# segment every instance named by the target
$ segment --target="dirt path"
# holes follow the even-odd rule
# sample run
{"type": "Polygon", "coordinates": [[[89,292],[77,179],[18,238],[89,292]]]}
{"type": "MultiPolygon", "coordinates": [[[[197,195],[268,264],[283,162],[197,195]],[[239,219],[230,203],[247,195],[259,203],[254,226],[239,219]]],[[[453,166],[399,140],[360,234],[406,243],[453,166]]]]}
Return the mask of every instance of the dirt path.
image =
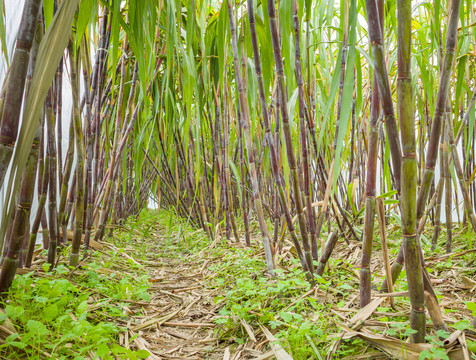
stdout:
{"type": "Polygon", "coordinates": [[[137,302],[128,309],[134,314],[132,320],[126,325],[129,331],[120,337],[121,345],[126,346],[136,336],[131,345],[140,349],[146,349],[152,354],[148,359],[223,359],[225,350],[218,343],[213,320],[218,314],[219,307],[213,303],[214,291],[205,286],[204,275],[208,263],[202,259],[182,261],[161,258],[155,261],[145,264],[149,270],[152,284],[149,292],[151,296],[150,303],[137,302]]]}

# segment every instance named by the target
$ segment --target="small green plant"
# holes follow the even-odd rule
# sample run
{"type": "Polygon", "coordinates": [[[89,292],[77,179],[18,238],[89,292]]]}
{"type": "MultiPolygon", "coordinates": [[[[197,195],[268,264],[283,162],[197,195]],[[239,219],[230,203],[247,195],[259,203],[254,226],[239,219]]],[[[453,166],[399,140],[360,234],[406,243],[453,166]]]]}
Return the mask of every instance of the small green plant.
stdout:
{"type": "MultiPolygon", "coordinates": [[[[0,357],[14,359],[35,359],[49,357],[57,359],[74,359],[78,360],[87,358],[100,359],[142,359],[151,355],[146,351],[134,351],[123,347],[117,344],[117,335],[122,329],[110,322],[101,320],[101,313],[90,311],[91,305],[90,292],[85,289],[84,285],[99,288],[110,295],[116,291],[119,297],[130,296],[126,290],[120,291],[130,279],[125,277],[117,284],[99,276],[90,270],[84,278],[83,286],[76,285],[64,277],[71,271],[63,265],[60,265],[46,277],[36,277],[31,273],[16,277],[13,283],[4,306],[5,313],[0,316],[0,323],[7,321],[11,322],[17,331],[7,337],[4,344],[0,345],[0,357]],[[107,290],[106,284],[115,285],[107,290]]],[[[110,304],[108,308],[102,310],[108,312],[107,317],[125,316],[116,308],[110,304]]],[[[137,296],[143,293],[143,289],[139,285],[137,296]]]]}
{"type": "Polygon", "coordinates": [[[467,302],[466,305],[467,309],[471,311],[473,316],[476,316],[476,303],[474,302],[467,302]]]}
{"type": "MultiPolygon", "coordinates": [[[[310,289],[310,285],[299,266],[292,261],[286,265],[287,270],[275,269],[275,277],[271,279],[266,276],[265,263],[258,257],[254,256],[255,249],[245,249],[227,248],[223,246],[214,250],[214,256],[220,257],[221,261],[214,265],[211,269],[220,276],[213,279],[212,285],[219,288],[226,295],[215,297],[215,303],[224,305],[219,312],[221,316],[215,322],[221,325],[221,336],[239,342],[245,341],[249,337],[239,321],[244,321],[255,328],[261,325],[273,330],[274,336],[280,339],[280,343],[295,359],[322,358],[329,341],[326,331],[331,305],[318,300],[312,296],[305,296],[310,289]]],[[[331,282],[319,276],[316,280],[323,291],[331,288],[331,282]]],[[[347,288],[341,283],[343,295],[347,293],[347,288]]]]}
{"type": "Polygon", "coordinates": [[[397,337],[400,339],[401,349],[402,354],[405,354],[405,349],[403,345],[404,340],[413,334],[417,332],[416,331],[410,328],[409,324],[408,324],[404,322],[395,322],[397,323],[392,323],[390,328],[386,330],[386,334],[392,336],[397,337]]]}
{"type": "Polygon", "coordinates": [[[389,328],[386,332],[388,335],[397,337],[402,341],[408,337],[415,333],[415,330],[411,329],[409,325],[405,323],[401,322],[391,323],[391,328],[389,328]]]}
{"type": "Polygon", "coordinates": [[[429,359],[450,360],[444,348],[444,340],[451,334],[444,330],[438,330],[435,336],[426,335],[426,339],[432,346],[430,350],[425,350],[421,352],[419,356],[419,360],[429,359]]]}

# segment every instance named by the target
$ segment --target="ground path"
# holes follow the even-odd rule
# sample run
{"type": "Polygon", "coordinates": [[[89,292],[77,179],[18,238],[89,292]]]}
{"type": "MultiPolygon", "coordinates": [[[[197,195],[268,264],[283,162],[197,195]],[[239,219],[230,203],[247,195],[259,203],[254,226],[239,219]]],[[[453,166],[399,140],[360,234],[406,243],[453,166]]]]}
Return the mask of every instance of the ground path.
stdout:
{"type": "Polygon", "coordinates": [[[213,301],[215,291],[207,287],[204,279],[209,261],[197,256],[188,260],[163,258],[152,249],[154,261],[148,261],[144,264],[149,271],[151,286],[149,290],[151,297],[150,303],[139,303],[131,304],[130,311],[134,315],[127,324],[128,334],[120,337],[121,345],[127,346],[128,339],[138,335],[133,341],[135,347],[147,350],[152,353],[150,359],[223,359],[226,348],[217,345],[216,326],[213,321],[218,315],[219,306],[215,305],[213,301]]]}
{"type": "MultiPolygon", "coordinates": [[[[150,302],[133,301],[126,309],[130,316],[127,322],[119,325],[125,326],[128,330],[120,335],[119,342],[122,346],[146,350],[151,353],[150,359],[185,359],[234,360],[251,359],[260,360],[275,359],[288,360],[292,358],[282,347],[266,327],[254,328],[243,319],[234,318],[237,327],[232,326],[231,333],[241,328],[246,338],[238,339],[218,324],[215,320],[224,318],[218,313],[224,304],[215,300],[226,295],[225,287],[214,286],[216,279],[222,275],[215,265],[223,263],[223,248],[228,252],[234,248],[239,254],[245,248],[243,244],[217,237],[211,244],[202,231],[186,232],[186,236],[167,235],[168,231],[161,223],[156,223],[149,228],[145,225],[139,226],[137,230],[131,230],[130,245],[121,254],[142,267],[147,273],[151,284],[149,288],[150,302]],[[146,255],[133,257],[136,250],[138,237],[145,227],[151,231],[147,236],[140,236],[140,241],[145,241],[146,255]]],[[[259,249],[253,249],[253,256],[261,264],[263,254],[259,249]]],[[[235,255],[232,261],[235,266],[240,260],[235,255]]],[[[268,279],[263,265],[262,277],[268,279]]]]}

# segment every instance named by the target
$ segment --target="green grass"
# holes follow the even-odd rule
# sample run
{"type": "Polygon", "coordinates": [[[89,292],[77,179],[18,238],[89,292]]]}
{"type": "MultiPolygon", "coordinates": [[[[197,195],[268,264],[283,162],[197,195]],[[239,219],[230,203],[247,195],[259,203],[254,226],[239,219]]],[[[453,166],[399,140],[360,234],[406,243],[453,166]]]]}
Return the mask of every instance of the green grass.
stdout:
{"type": "MultiPolygon", "coordinates": [[[[45,271],[33,272],[15,278],[4,304],[5,313],[1,317],[2,324],[9,323],[14,333],[6,338],[5,342],[0,345],[0,358],[17,359],[40,359],[49,357],[46,353],[55,359],[138,359],[145,358],[149,355],[147,351],[134,351],[118,345],[118,335],[127,329],[117,325],[116,319],[128,320],[122,308],[132,301],[150,301],[148,277],[143,268],[121,256],[122,249],[118,241],[119,251],[107,250],[91,251],[91,258],[87,259],[85,265],[79,269],[73,269],[61,264],[49,272],[47,264],[43,265],[45,271]]],[[[67,253],[67,248],[61,252],[67,253]]]]}
{"type": "MultiPolygon", "coordinates": [[[[117,345],[117,335],[124,329],[114,324],[113,319],[124,317],[121,305],[127,303],[127,298],[142,298],[146,287],[137,287],[132,277],[126,275],[117,280],[95,272],[96,263],[92,263],[87,266],[86,274],[81,276],[71,276],[70,270],[61,265],[46,276],[37,276],[32,272],[25,275],[16,277],[5,303],[5,313],[0,320],[4,321],[8,318],[14,325],[16,332],[6,338],[5,344],[0,345],[0,357],[12,359],[31,359],[46,358],[46,352],[56,359],[84,359],[94,353],[92,358],[111,359],[119,358],[126,359],[138,359],[148,357],[147,352],[130,350],[117,345]],[[93,304],[91,296],[100,293],[101,300],[93,304]]],[[[140,278],[137,282],[143,284],[140,278]]]]}
{"type": "MultiPolygon", "coordinates": [[[[222,305],[220,312],[221,317],[215,321],[220,325],[219,333],[222,338],[241,343],[248,340],[248,335],[238,320],[244,320],[256,330],[260,324],[272,330],[274,334],[280,341],[281,346],[296,359],[324,358],[328,347],[340,332],[333,321],[342,321],[331,312],[333,305],[343,305],[349,299],[350,291],[355,288],[355,284],[349,284],[347,277],[340,271],[328,276],[315,278],[318,284],[318,294],[316,298],[314,292],[308,293],[311,287],[300,268],[298,260],[287,264],[286,269],[276,269],[276,278],[270,279],[266,274],[266,270],[263,260],[256,255],[256,250],[229,247],[223,245],[213,250],[214,256],[222,259],[210,269],[219,276],[210,277],[209,284],[223,294],[215,297],[215,302],[222,305]],[[334,299],[340,299],[343,304],[337,304],[334,299]]],[[[342,346],[338,354],[340,358],[359,353],[363,348],[363,341],[356,340],[342,346]]]]}

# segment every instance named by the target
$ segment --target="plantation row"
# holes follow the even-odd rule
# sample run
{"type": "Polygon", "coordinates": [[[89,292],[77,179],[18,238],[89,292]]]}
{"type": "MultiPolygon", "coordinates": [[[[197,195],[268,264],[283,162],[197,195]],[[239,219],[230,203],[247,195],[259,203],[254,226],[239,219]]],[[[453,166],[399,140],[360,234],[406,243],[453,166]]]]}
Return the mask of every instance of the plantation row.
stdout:
{"type": "Polygon", "coordinates": [[[71,238],[69,265],[73,267],[122,220],[148,206],[150,196],[163,208],[171,208],[198,228],[202,228],[212,242],[224,237],[252,246],[252,227],[258,226],[268,274],[274,276],[283,249],[289,243],[311,285],[321,276],[337,242],[358,242],[360,249],[360,307],[372,304],[372,286],[391,293],[402,269],[406,269],[412,343],[426,342],[426,306],[435,329],[447,330],[425,261],[422,240],[434,250],[452,253],[454,216],[469,231],[476,231],[476,199],[474,142],[476,89],[475,76],[476,9],[471,1],[460,0],[425,2],[369,0],[314,1],[310,0],[185,1],[25,0],[14,51],[9,53],[4,16],[0,22],[0,36],[7,68],[0,94],[0,183],[4,197],[0,237],[3,250],[0,289],[5,296],[19,267],[31,267],[37,255],[37,234],[41,230],[48,263],[56,267],[58,248],[68,244],[68,230],[71,238]],[[390,217],[401,226],[400,252],[391,264],[385,242],[381,241],[387,278],[383,284],[372,284],[372,252],[379,227],[382,241],[390,217]],[[429,223],[433,226],[431,239],[421,235],[429,223]],[[439,243],[440,232],[445,234],[446,244],[439,243]],[[237,230],[242,218],[244,230],[237,230]]]}

